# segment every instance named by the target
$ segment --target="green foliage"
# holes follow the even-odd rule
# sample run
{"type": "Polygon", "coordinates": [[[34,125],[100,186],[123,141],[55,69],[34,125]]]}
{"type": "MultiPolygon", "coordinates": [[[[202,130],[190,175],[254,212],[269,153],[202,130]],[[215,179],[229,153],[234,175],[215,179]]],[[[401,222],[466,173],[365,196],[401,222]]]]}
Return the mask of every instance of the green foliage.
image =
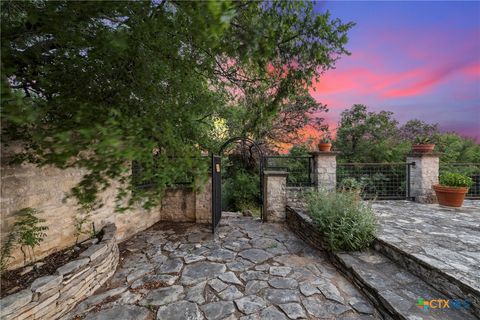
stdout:
{"type": "Polygon", "coordinates": [[[0,251],[0,274],[4,274],[3,273],[6,269],[8,262],[12,257],[11,255],[11,251],[13,248],[15,244],[16,239],[16,235],[15,230],[11,230],[8,234],[2,244],[0,251]]]}
{"type": "Polygon", "coordinates": [[[445,172],[440,175],[439,180],[440,185],[444,186],[453,187],[465,187],[470,188],[473,184],[473,180],[469,177],[459,173],[449,172],[445,172]]]}
{"type": "Polygon", "coordinates": [[[13,228],[17,236],[17,241],[21,248],[22,252],[24,256],[24,262],[26,265],[26,258],[25,247],[29,250],[30,261],[35,261],[34,248],[40,244],[46,236],[45,230],[49,230],[47,226],[42,225],[46,220],[37,217],[38,211],[34,209],[30,208],[25,208],[18,211],[18,219],[15,223],[13,228]]]}
{"type": "Polygon", "coordinates": [[[399,127],[400,133],[400,139],[414,143],[418,137],[426,137],[430,138],[433,142],[431,143],[436,143],[435,139],[440,133],[438,124],[429,124],[417,119],[407,121],[403,126],[399,127]]]}
{"type": "Polygon", "coordinates": [[[476,141],[471,138],[465,138],[455,133],[444,133],[437,136],[436,146],[436,150],[441,153],[440,161],[444,163],[455,162],[480,163],[480,145],[476,141]]]}
{"type": "Polygon", "coordinates": [[[433,143],[432,140],[432,138],[428,136],[419,136],[415,138],[414,143],[415,144],[429,144],[433,143]]]}
{"type": "Polygon", "coordinates": [[[342,191],[348,191],[357,192],[361,192],[364,187],[364,184],[356,179],[351,177],[350,177],[342,180],[338,188],[342,191]]]}
{"type": "Polygon", "coordinates": [[[238,211],[251,210],[259,207],[259,197],[260,193],[258,173],[248,171],[242,168],[243,169],[237,169],[232,176],[225,180],[223,190],[222,188],[223,197],[222,202],[228,210],[238,211]]]}
{"type": "Polygon", "coordinates": [[[454,133],[441,133],[437,124],[430,124],[414,119],[399,127],[393,113],[384,111],[376,112],[368,112],[365,105],[355,105],[343,112],[339,125],[335,142],[336,148],[342,152],[339,156],[339,162],[361,162],[365,163],[378,162],[404,162],[405,158],[411,151],[411,145],[415,143],[431,143],[436,144],[436,151],[442,153],[440,159],[443,163],[454,162],[463,162],[480,163],[480,145],[470,138],[466,138],[454,133]]]}
{"type": "Polygon", "coordinates": [[[0,260],[0,273],[3,273],[6,269],[6,265],[11,258],[11,250],[17,245],[21,245],[21,250],[24,256],[24,264],[27,264],[27,259],[25,249],[27,249],[31,261],[35,262],[34,248],[42,242],[46,236],[45,232],[49,228],[41,224],[46,220],[36,217],[38,211],[32,208],[23,208],[16,213],[16,220],[2,245],[0,252],[1,253],[0,260]]]}
{"type": "Polygon", "coordinates": [[[339,161],[348,162],[395,162],[404,160],[404,156],[410,149],[410,143],[399,140],[398,122],[393,117],[393,113],[385,111],[375,112],[368,112],[366,106],[357,104],[351,108],[342,112],[335,143],[337,149],[342,152],[339,157],[339,161]]]}
{"type": "Polygon", "coordinates": [[[302,144],[297,144],[293,146],[292,147],[289,151],[288,155],[291,156],[309,156],[309,152],[310,152],[308,144],[309,142],[302,144]]]}
{"type": "Polygon", "coordinates": [[[321,191],[308,193],[306,196],[307,207],[318,229],[325,238],[326,242],[331,250],[335,251],[344,250],[350,251],[363,249],[369,246],[373,242],[376,229],[376,220],[371,206],[367,203],[362,201],[358,193],[346,191],[338,192],[332,192],[321,191]]]}
{"type": "Polygon", "coordinates": [[[92,235],[92,232],[94,235],[94,231],[87,229],[83,228],[86,223],[87,225],[91,223],[91,215],[90,213],[82,214],[79,213],[75,216],[74,221],[75,219],[74,228],[75,228],[74,235],[76,239],[75,243],[77,244],[80,236],[83,234],[88,234],[92,235]]]}
{"type": "Polygon", "coordinates": [[[333,68],[336,60],[346,52],[347,33],[353,24],[345,24],[327,14],[316,14],[311,3],[306,1],[279,2],[183,1],[95,1],[87,2],[65,1],[2,1],[1,6],[1,69],[2,100],[1,98],[2,142],[22,141],[26,150],[17,156],[17,161],[30,161],[42,165],[51,164],[60,168],[77,167],[86,169],[87,173],[72,192],[84,209],[92,210],[98,192],[110,186],[113,180],[120,180],[117,195],[119,209],[123,210],[141,200],[145,208],[158,204],[166,188],[185,177],[193,177],[195,187],[205,175],[208,167],[196,164],[202,150],[212,150],[221,140],[234,135],[270,139],[269,133],[292,133],[307,122],[309,112],[324,109],[309,95],[312,79],[316,79],[326,70],[333,68]],[[134,161],[142,164],[144,179],[153,182],[154,188],[136,190],[131,178],[129,164],[134,161]],[[217,137],[216,121],[225,124],[227,137],[217,137]],[[279,121],[278,114],[288,118],[287,122],[279,121]]]}

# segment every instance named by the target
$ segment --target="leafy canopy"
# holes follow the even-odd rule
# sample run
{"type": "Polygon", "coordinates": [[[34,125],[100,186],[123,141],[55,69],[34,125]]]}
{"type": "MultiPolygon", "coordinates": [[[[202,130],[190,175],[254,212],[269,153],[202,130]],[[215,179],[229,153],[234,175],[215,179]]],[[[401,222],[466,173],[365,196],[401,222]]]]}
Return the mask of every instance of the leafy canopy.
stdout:
{"type": "Polygon", "coordinates": [[[341,54],[346,54],[347,31],[353,26],[324,14],[315,13],[310,2],[290,2],[210,1],[206,2],[138,1],[132,2],[110,1],[32,1],[18,2],[10,1],[1,3],[2,20],[1,69],[3,142],[21,140],[25,151],[16,159],[32,161],[42,165],[51,164],[61,168],[78,167],[86,169],[86,175],[72,192],[86,209],[91,209],[99,191],[110,186],[113,180],[119,180],[118,203],[124,209],[142,198],[145,207],[157,204],[166,188],[184,177],[205,177],[206,163],[197,160],[202,151],[211,149],[219,144],[215,123],[226,123],[228,136],[237,135],[264,138],[274,126],[277,115],[292,111],[299,120],[292,120],[292,126],[303,124],[305,110],[319,107],[307,93],[311,82],[333,66],[341,54]],[[130,178],[131,161],[141,163],[143,179],[154,182],[154,188],[136,189],[130,178]]]}
{"type": "Polygon", "coordinates": [[[440,132],[438,124],[430,124],[417,119],[410,120],[401,126],[394,118],[394,113],[385,111],[375,112],[369,112],[366,106],[358,104],[342,112],[336,136],[335,147],[341,151],[340,160],[346,162],[402,162],[410,151],[412,144],[420,142],[432,143],[436,144],[435,151],[441,152],[440,161],[445,163],[454,162],[467,162],[476,163],[480,162],[480,145],[470,138],[466,138],[451,132],[444,133],[440,132]]]}

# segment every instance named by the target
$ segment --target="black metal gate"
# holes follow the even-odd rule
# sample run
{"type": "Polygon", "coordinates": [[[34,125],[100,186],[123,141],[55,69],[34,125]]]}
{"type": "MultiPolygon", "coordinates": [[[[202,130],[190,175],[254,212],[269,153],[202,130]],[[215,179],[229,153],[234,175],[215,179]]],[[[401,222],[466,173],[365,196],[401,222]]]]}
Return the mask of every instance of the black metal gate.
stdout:
{"type": "Polygon", "coordinates": [[[211,163],[212,181],[212,232],[214,233],[221,219],[222,211],[222,205],[221,196],[222,190],[221,191],[222,176],[221,159],[225,152],[227,146],[231,144],[240,142],[244,147],[247,143],[250,150],[253,148],[257,151],[259,172],[260,202],[261,203],[260,212],[261,220],[264,221],[263,184],[263,166],[264,162],[262,149],[260,147],[256,142],[248,138],[240,137],[236,137],[228,140],[223,144],[219,150],[219,155],[212,155],[211,163]]]}
{"type": "Polygon", "coordinates": [[[212,233],[215,233],[215,230],[221,218],[222,211],[221,196],[221,157],[216,155],[212,155],[212,167],[211,165],[212,171],[212,233]]]}

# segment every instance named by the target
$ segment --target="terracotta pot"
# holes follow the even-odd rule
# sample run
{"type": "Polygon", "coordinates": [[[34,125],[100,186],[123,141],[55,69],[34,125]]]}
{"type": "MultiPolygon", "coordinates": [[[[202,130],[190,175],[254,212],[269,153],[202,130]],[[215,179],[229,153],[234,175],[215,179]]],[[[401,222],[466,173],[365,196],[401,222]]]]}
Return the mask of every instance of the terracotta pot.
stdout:
{"type": "Polygon", "coordinates": [[[418,153],[427,153],[433,151],[435,144],[415,144],[413,145],[412,146],[412,151],[418,153]]]}
{"type": "Polygon", "coordinates": [[[332,147],[332,144],[330,143],[320,143],[318,144],[319,150],[319,151],[324,152],[330,152],[332,147]]]}
{"type": "Polygon", "coordinates": [[[461,207],[463,203],[465,196],[469,189],[468,187],[450,187],[439,185],[434,185],[432,186],[435,191],[437,198],[439,204],[441,205],[453,207],[461,207]]]}

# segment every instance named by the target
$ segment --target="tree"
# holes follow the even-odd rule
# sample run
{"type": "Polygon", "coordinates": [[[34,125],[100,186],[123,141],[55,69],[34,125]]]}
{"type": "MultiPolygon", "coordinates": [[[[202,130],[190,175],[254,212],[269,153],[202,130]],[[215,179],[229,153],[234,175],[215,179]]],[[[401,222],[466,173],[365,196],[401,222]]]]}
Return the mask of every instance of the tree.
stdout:
{"type": "Polygon", "coordinates": [[[413,143],[417,137],[428,137],[434,140],[440,133],[438,124],[429,124],[421,120],[415,119],[410,120],[400,127],[400,138],[403,140],[408,141],[413,143]]]}
{"type": "Polygon", "coordinates": [[[409,147],[409,144],[398,140],[399,136],[398,123],[393,117],[393,113],[388,111],[372,112],[368,112],[366,105],[356,104],[350,109],[343,111],[341,115],[341,119],[338,127],[335,147],[342,152],[340,158],[342,161],[351,162],[391,162],[402,161],[405,154],[409,147]]]}
{"type": "Polygon", "coordinates": [[[99,191],[110,186],[112,180],[119,179],[118,198],[119,204],[128,197],[128,206],[141,199],[146,207],[157,204],[166,188],[185,176],[202,177],[206,170],[204,163],[196,160],[202,151],[219,143],[215,133],[215,120],[224,119],[230,133],[262,137],[280,112],[285,112],[292,101],[305,101],[296,105],[302,110],[313,104],[308,98],[308,87],[346,51],[347,32],[353,24],[344,24],[326,14],[314,14],[311,2],[173,2],[169,1],[103,2],[42,1],[2,2],[2,44],[2,144],[17,140],[23,141],[25,151],[16,158],[20,161],[32,161],[42,165],[50,164],[61,168],[82,167],[88,172],[72,192],[84,207],[91,208],[99,191]],[[142,179],[154,182],[153,188],[137,189],[130,176],[130,162],[141,163],[142,179]]]}
{"type": "Polygon", "coordinates": [[[441,153],[440,161],[445,163],[454,162],[467,162],[476,163],[480,162],[480,145],[470,138],[466,138],[452,132],[441,133],[438,124],[430,124],[417,119],[411,120],[399,127],[393,113],[384,111],[377,112],[368,112],[365,105],[355,105],[342,113],[335,144],[338,149],[342,152],[340,156],[341,161],[350,162],[403,162],[410,151],[416,137],[429,137],[436,145],[435,150],[441,153]]]}
{"type": "Polygon", "coordinates": [[[435,139],[436,143],[436,151],[441,152],[440,161],[446,163],[452,162],[475,163],[480,163],[480,145],[476,143],[474,139],[470,138],[466,138],[461,136],[456,133],[450,132],[442,133],[437,135],[435,139]]]}

